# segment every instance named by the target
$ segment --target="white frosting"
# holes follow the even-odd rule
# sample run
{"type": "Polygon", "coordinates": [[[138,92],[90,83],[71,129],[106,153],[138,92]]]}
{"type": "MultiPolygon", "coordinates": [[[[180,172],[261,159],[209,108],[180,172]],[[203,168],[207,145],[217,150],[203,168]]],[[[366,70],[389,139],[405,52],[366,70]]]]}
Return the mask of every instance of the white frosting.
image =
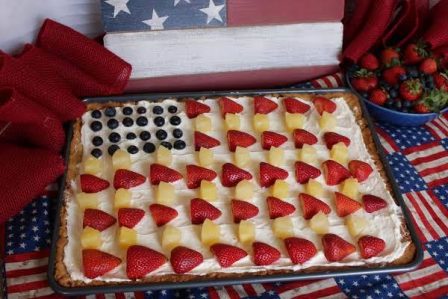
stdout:
{"type": "MultiPolygon", "coordinates": [[[[315,266],[361,266],[366,264],[391,262],[402,256],[408,244],[402,240],[401,227],[403,219],[401,210],[395,203],[388,191],[379,173],[375,170],[367,180],[360,184],[360,193],[377,195],[386,200],[388,204],[386,208],[370,214],[361,209],[354,214],[367,218],[369,225],[362,233],[382,238],[386,244],[384,252],[379,256],[364,260],[357,251],[339,262],[328,262],[323,253],[320,237],[311,230],[303,217],[297,197],[299,193],[304,191],[304,186],[296,183],[294,173],[294,163],[297,159],[297,153],[290,133],[286,132],[283,121],[285,112],[280,98],[268,97],[279,104],[279,108],[269,114],[270,130],[283,133],[289,141],[281,147],[285,149],[285,163],[283,167],[290,174],[286,180],[290,187],[289,197],[283,199],[296,207],[296,211],[291,216],[293,222],[295,235],[312,241],[319,250],[317,254],[303,265],[292,265],[282,241],[274,237],[265,200],[271,190],[258,186],[258,174],[259,162],[267,160],[267,151],[263,151],[259,142],[250,147],[252,163],[248,168],[254,178],[255,194],[251,202],[259,207],[260,213],[250,220],[256,225],[256,240],[270,244],[279,249],[282,254],[281,258],[272,265],[260,267],[253,264],[251,258],[251,248],[240,244],[236,235],[237,225],[233,223],[229,205],[234,193],[234,188],[223,187],[220,182],[221,165],[226,162],[232,162],[232,154],[228,151],[223,120],[220,115],[217,101],[208,98],[205,103],[211,107],[211,112],[206,114],[212,119],[213,131],[208,133],[221,141],[221,146],[214,148],[215,162],[212,168],[219,174],[214,181],[219,191],[218,200],[212,203],[222,211],[222,215],[215,222],[220,224],[220,242],[238,246],[245,249],[249,255],[228,268],[221,268],[213,255],[200,241],[200,225],[192,225],[189,216],[189,200],[198,196],[198,190],[188,190],[183,179],[174,183],[177,198],[174,207],[180,215],[170,223],[182,231],[182,244],[203,254],[204,262],[188,273],[196,275],[205,275],[212,272],[228,272],[232,273],[251,272],[267,269],[299,270],[315,266]]],[[[82,212],[71,194],[68,199],[67,216],[68,243],[65,248],[64,262],[72,279],[89,282],[82,271],[80,236],[82,229],[82,212]]],[[[138,234],[138,243],[164,253],[169,257],[169,252],[164,252],[161,246],[161,230],[154,223],[147,207],[154,201],[152,188],[147,179],[144,184],[132,189],[132,206],[144,209],[146,213],[144,218],[135,228],[138,234]]],[[[360,128],[356,124],[354,115],[343,98],[334,98],[338,108],[334,113],[337,119],[337,127],[334,131],[349,137],[352,141],[349,150],[349,160],[355,159],[367,162],[375,169],[374,164],[363,142],[360,128]]],[[[182,121],[181,126],[187,146],[183,151],[173,150],[173,167],[185,175],[185,165],[198,163],[193,144],[193,121],[187,118],[183,111],[183,104],[177,103],[182,121]]],[[[116,240],[116,231],[119,226],[115,225],[102,232],[102,250],[122,258],[123,263],[113,271],[95,280],[110,281],[118,281],[127,280],[125,269],[125,252],[118,247],[116,240]]],[[[336,216],[332,193],[339,187],[326,185],[322,175],[317,180],[324,186],[325,195],[322,199],[333,209],[329,216],[330,232],[338,235],[356,246],[357,240],[351,237],[344,223],[344,219],[336,216]]],[[[318,136],[319,142],[315,146],[318,155],[319,163],[329,159],[329,151],[323,142],[318,123],[318,114],[312,104],[304,128],[318,136]]],[[[97,133],[91,132],[89,125],[92,120],[89,112],[82,117],[84,123],[81,132],[84,147],[83,160],[87,158],[92,148],[91,139],[97,134],[106,141],[110,132],[106,125],[107,118],[102,115],[103,130],[97,133]]],[[[259,134],[255,133],[252,126],[253,105],[250,97],[241,97],[236,100],[244,106],[244,110],[241,114],[241,130],[251,134],[259,139],[259,134]]],[[[140,151],[132,156],[132,170],[148,176],[149,166],[154,160],[153,155],[140,151]]],[[[100,201],[99,209],[116,216],[113,206],[113,197],[114,191],[113,186],[99,193],[100,201]]],[[[122,137],[128,131],[138,134],[142,128],[135,126],[126,129],[121,123],[117,130],[122,136],[119,146],[137,145],[139,138],[132,141],[126,140],[122,137]]],[[[113,174],[110,168],[110,158],[107,153],[107,146],[103,145],[103,161],[104,169],[102,177],[112,182],[113,174]]],[[[174,274],[169,262],[148,275],[174,274]]],[[[137,105],[147,107],[149,112],[155,104],[143,101],[137,105]]],[[[149,126],[153,141],[156,129],[149,117],[149,126]]],[[[174,100],[164,100],[161,105],[166,109],[174,100]]],[[[79,192],[78,182],[72,182],[73,193],[79,192]]],[[[122,120],[121,110],[117,108],[117,120],[122,120]]]]}

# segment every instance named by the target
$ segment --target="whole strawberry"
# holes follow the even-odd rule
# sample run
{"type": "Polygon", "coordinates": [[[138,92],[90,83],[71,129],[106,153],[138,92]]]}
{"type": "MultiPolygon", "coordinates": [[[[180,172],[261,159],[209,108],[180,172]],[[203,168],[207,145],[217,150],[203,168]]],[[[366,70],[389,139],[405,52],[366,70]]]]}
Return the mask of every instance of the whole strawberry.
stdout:
{"type": "Polygon", "coordinates": [[[383,50],[382,49],[380,56],[381,61],[383,65],[388,66],[399,61],[400,57],[399,53],[396,49],[392,48],[387,48],[383,50]]]}
{"type": "Polygon", "coordinates": [[[378,105],[383,106],[384,104],[387,100],[388,96],[386,92],[382,89],[378,88],[375,88],[370,92],[369,99],[372,102],[378,105]]]}
{"type": "Polygon", "coordinates": [[[420,63],[424,58],[428,56],[428,53],[426,49],[426,45],[423,43],[412,43],[407,45],[403,53],[403,62],[408,65],[411,65],[420,63]]]}
{"type": "Polygon", "coordinates": [[[423,114],[426,113],[430,113],[430,110],[428,106],[423,102],[419,101],[414,107],[414,111],[417,113],[423,114]]]}
{"type": "Polygon", "coordinates": [[[421,82],[417,79],[410,79],[412,80],[407,80],[401,83],[399,90],[400,95],[402,99],[409,101],[414,101],[418,100],[421,96],[423,92],[423,87],[421,82]]]}
{"type": "Polygon", "coordinates": [[[425,58],[421,63],[419,67],[419,69],[422,73],[427,74],[432,74],[436,72],[437,70],[437,63],[435,59],[433,58],[425,58]]]}
{"type": "Polygon", "coordinates": [[[377,70],[379,66],[379,62],[377,58],[374,54],[370,53],[366,53],[360,58],[359,63],[359,64],[361,67],[371,71],[377,70]]]}
{"type": "Polygon", "coordinates": [[[378,80],[376,76],[371,72],[365,69],[362,69],[356,72],[355,72],[353,77],[351,81],[352,85],[357,91],[362,92],[367,92],[374,88],[378,85],[378,80]]]}
{"type": "Polygon", "coordinates": [[[438,72],[439,73],[435,73],[432,75],[435,85],[436,88],[442,90],[448,91],[448,76],[446,73],[438,72]]]}
{"type": "Polygon", "coordinates": [[[384,70],[382,74],[382,76],[385,82],[392,86],[395,85],[399,83],[400,77],[406,74],[406,70],[401,66],[397,65],[398,66],[393,66],[384,70]]]}

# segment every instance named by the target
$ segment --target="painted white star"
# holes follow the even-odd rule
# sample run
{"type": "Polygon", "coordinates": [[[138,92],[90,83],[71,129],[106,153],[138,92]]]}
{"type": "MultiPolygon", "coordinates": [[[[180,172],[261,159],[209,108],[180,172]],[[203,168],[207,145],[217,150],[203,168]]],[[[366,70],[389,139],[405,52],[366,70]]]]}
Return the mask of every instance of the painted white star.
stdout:
{"type": "MultiPolygon", "coordinates": [[[[174,0],[174,6],[178,6],[176,5],[178,4],[183,0],[174,0]]],[[[185,2],[190,4],[191,3],[190,0],[184,0],[185,2]]]]}
{"type": "Polygon", "coordinates": [[[164,29],[163,23],[165,22],[168,17],[169,16],[159,17],[156,11],[154,9],[152,13],[152,18],[147,20],[141,21],[149,26],[150,26],[151,30],[160,30],[164,29]]]}
{"type": "Polygon", "coordinates": [[[13,250],[8,250],[8,255],[11,255],[15,252],[13,250]]]}
{"type": "Polygon", "coordinates": [[[26,246],[26,244],[24,243],[20,243],[20,247],[23,248],[27,247],[26,246]]]}
{"type": "Polygon", "coordinates": [[[127,6],[127,3],[130,1],[128,0],[106,0],[105,2],[114,7],[114,12],[113,16],[114,18],[122,11],[126,13],[131,14],[127,6]]]}
{"type": "Polygon", "coordinates": [[[214,19],[219,20],[217,21],[223,22],[221,16],[220,17],[220,12],[224,7],[224,5],[218,5],[216,6],[213,1],[214,0],[210,0],[209,5],[207,8],[200,9],[203,13],[207,14],[207,24],[211,22],[214,19]]]}

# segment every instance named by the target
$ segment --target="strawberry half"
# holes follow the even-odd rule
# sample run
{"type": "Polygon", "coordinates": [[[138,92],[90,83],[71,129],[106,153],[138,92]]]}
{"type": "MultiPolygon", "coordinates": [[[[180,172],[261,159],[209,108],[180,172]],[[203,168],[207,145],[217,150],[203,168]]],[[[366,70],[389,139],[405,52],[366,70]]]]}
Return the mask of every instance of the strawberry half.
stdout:
{"type": "Polygon", "coordinates": [[[217,177],[217,173],[215,171],[202,167],[194,165],[188,165],[186,166],[187,172],[187,187],[190,189],[194,189],[199,187],[202,180],[204,180],[211,181],[217,177]]]}
{"type": "Polygon", "coordinates": [[[158,185],[161,181],[169,183],[170,182],[174,182],[178,180],[182,179],[182,175],[177,171],[163,165],[154,163],[150,165],[150,180],[152,185],[158,185]]]}
{"type": "Polygon", "coordinates": [[[331,210],[330,206],[326,203],[308,194],[302,193],[300,193],[298,198],[301,204],[302,211],[303,215],[303,217],[307,220],[311,219],[313,216],[320,212],[322,212],[326,214],[330,214],[331,210]]]}
{"type": "Polygon", "coordinates": [[[138,173],[129,170],[123,169],[119,169],[115,171],[114,180],[114,188],[117,189],[122,188],[127,189],[138,186],[142,184],[146,181],[146,177],[138,173]]]}
{"type": "Polygon", "coordinates": [[[120,208],[118,211],[118,221],[120,226],[124,226],[128,228],[132,228],[136,226],[141,220],[143,218],[145,213],[144,210],[135,208],[120,208]]]}
{"type": "Polygon", "coordinates": [[[82,252],[82,258],[84,271],[84,275],[88,278],[93,279],[97,277],[101,276],[112,270],[121,264],[121,259],[108,253],[104,252],[94,249],[84,249],[82,252]]]}
{"type": "Polygon", "coordinates": [[[369,213],[372,213],[379,210],[384,208],[387,206],[387,202],[383,199],[379,197],[372,195],[367,194],[362,196],[362,198],[364,206],[365,211],[369,213]]]}
{"type": "Polygon", "coordinates": [[[343,181],[351,176],[350,172],[342,165],[335,161],[331,160],[328,160],[322,163],[322,167],[325,179],[327,185],[331,185],[330,186],[339,184],[343,181]]]}
{"type": "Polygon", "coordinates": [[[231,163],[225,163],[222,167],[222,173],[221,182],[224,187],[233,187],[237,185],[241,180],[250,180],[252,179],[252,175],[248,172],[238,167],[231,163]]]}
{"type": "Polygon", "coordinates": [[[283,103],[286,111],[290,113],[306,113],[308,110],[309,112],[310,107],[309,105],[298,100],[294,98],[287,98],[283,100],[283,103]]]}
{"type": "Polygon", "coordinates": [[[295,207],[291,204],[275,197],[270,196],[266,198],[267,202],[267,203],[270,219],[274,219],[280,217],[286,216],[291,214],[295,212],[295,207]]]}
{"type": "Polygon", "coordinates": [[[201,253],[192,249],[182,246],[178,246],[171,251],[170,262],[172,266],[174,272],[178,274],[182,274],[190,271],[199,265],[203,262],[203,257],[201,253]]]}
{"type": "Polygon", "coordinates": [[[254,264],[260,266],[265,265],[269,265],[273,263],[279,259],[281,255],[280,251],[273,247],[267,244],[260,242],[254,242],[252,245],[253,250],[253,254],[254,264]]]}
{"type": "Polygon", "coordinates": [[[322,242],[324,254],[328,261],[333,262],[341,261],[343,259],[347,256],[356,251],[356,249],[354,245],[346,241],[340,237],[334,234],[325,234],[322,238],[322,242]]]}
{"type": "Polygon", "coordinates": [[[211,110],[209,106],[205,104],[195,100],[186,100],[185,103],[186,109],[186,113],[189,119],[195,118],[199,115],[201,114],[210,112],[211,110]]]}
{"type": "Polygon", "coordinates": [[[339,217],[344,217],[353,213],[358,210],[362,207],[361,204],[357,201],[348,197],[341,193],[337,192],[335,192],[335,200],[336,212],[339,217]]]}
{"type": "Polygon", "coordinates": [[[221,97],[218,101],[218,105],[219,104],[222,117],[224,117],[226,113],[233,113],[231,114],[241,113],[243,110],[243,106],[230,99],[225,97],[221,97]]]}
{"type": "Polygon", "coordinates": [[[226,268],[232,266],[234,263],[247,256],[247,252],[244,250],[238,247],[225,244],[224,244],[219,243],[215,244],[210,247],[210,251],[215,255],[221,267],[226,268]]]}
{"type": "Polygon", "coordinates": [[[329,99],[326,98],[321,96],[318,96],[313,98],[313,103],[318,113],[322,116],[323,112],[333,113],[336,109],[337,107],[335,103],[329,99]]]}
{"type": "Polygon", "coordinates": [[[318,142],[318,141],[317,137],[313,134],[303,129],[296,129],[293,131],[293,135],[295,146],[295,147],[300,149],[302,148],[304,144],[312,145],[318,142]]]}
{"type": "Polygon", "coordinates": [[[313,242],[302,238],[291,237],[285,239],[284,242],[286,248],[289,256],[293,264],[302,264],[304,263],[316,255],[317,249],[313,242]]]}
{"type": "Polygon", "coordinates": [[[192,224],[201,224],[206,220],[204,219],[214,220],[220,217],[222,213],[221,212],[221,211],[208,202],[202,199],[198,198],[195,198],[191,200],[190,205],[190,215],[192,224]]]}
{"type": "Polygon", "coordinates": [[[385,248],[385,241],[379,238],[368,235],[364,236],[363,236],[358,240],[358,244],[360,251],[361,256],[365,259],[366,259],[379,255],[385,248]]]}
{"type": "Polygon", "coordinates": [[[194,137],[195,151],[199,151],[201,147],[209,149],[221,145],[220,141],[216,139],[201,132],[195,131],[194,133],[194,137]]]}
{"type": "Polygon", "coordinates": [[[154,221],[158,227],[162,226],[174,219],[178,216],[178,213],[176,209],[160,204],[151,204],[149,207],[150,212],[154,221]]]}
{"type": "Polygon", "coordinates": [[[266,150],[269,150],[272,146],[275,147],[279,147],[289,139],[287,137],[278,133],[270,131],[264,131],[261,136],[261,140],[262,148],[266,150]]]}
{"type": "Polygon", "coordinates": [[[115,224],[116,223],[116,219],[112,216],[105,212],[97,209],[87,209],[84,211],[83,222],[83,228],[87,226],[88,226],[95,229],[99,231],[102,231],[115,224]]]}
{"type": "Polygon", "coordinates": [[[133,245],[128,248],[126,256],[126,272],[129,279],[137,279],[142,278],[160,267],[165,264],[167,260],[165,256],[161,253],[152,249],[143,246],[137,245],[133,245]]]}
{"type": "Polygon", "coordinates": [[[276,109],[277,109],[278,105],[273,101],[265,97],[261,96],[255,96],[254,99],[254,112],[256,113],[263,114],[267,114],[271,112],[276,109]]]}
{"type": "Polygon", "coordinates": [[[331,149],[333,146],[334,145],[340,142],[343,142],[348,148],[351,142],[349,138],[345,136],[341,135],[337,133],[332,132],[328,132],[323,135],[323,137],[324,141],[328,149],[332,150],[331,149]]]}
{"type": "Polygon", "coordinates": [[[321,171],[317,168],[313,166],[306,163],[300,161],[296,161],[295,164],[295,173],[296,179],[298,183],[303,184],[307,183],[310,179],[314,179],[320,176],[321,175],[321,171]]]}
{"type": "Polygon", "coordinates": [[[234,223],[238,223],[242,220],[246,220],[256,216],[257,214],[258,216],[259,211],[258,207],[246,201],[239,200],[235,199],[231,199],[231,209],[233,217],[234,223]]]}
{"type": "Polygon", "coordinates": [[[353,160],[349,162],[348,166],[350,173],[351,171],[352,176],[358,180],[358,182],[362,182],[366,180],[370,175],[373,171],[372,167],[367,163],[359,160],[353,160]]]}
{"type": "Polygon", "coordinates": [[[244,147],[248,147],[256,143],[256,138],[251,135],[247,133],[235,130],[230,130],[228,131],[227,132],[227,139],[228,143],[229,151],[233,152],[235,151],[237,146],[244,147]]]}
{"type": "Polygon", "coordinates": [[[259,166],[260,180],[260,186],[264,187],[268,187],[274,184],[277,179],[282,180],[286,179],[288,176],[288,172],[283,169],[277,167],[265,162],[261,162],[259,166]]]}
{"type": "Polygon", "coordinates": [[[90,174],[83,174],[81,175],[80,176],[80,180],[81,188],[82,192],[89,193],[96,193],[108,188],[110,184],[109,183],[109,182],[103,179],[90,174]]]}

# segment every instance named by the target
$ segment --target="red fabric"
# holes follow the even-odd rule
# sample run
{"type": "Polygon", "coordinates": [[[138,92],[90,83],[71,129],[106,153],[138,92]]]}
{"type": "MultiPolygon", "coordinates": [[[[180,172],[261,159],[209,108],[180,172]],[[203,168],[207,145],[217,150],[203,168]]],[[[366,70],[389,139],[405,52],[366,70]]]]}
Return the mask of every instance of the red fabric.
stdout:
{"type": "Polygon", "coordinates": [[[356,35],[359,31],[368,13],[369,8],[372,1],[370,0],[356,0],[354,10],[350,18],[344,19],[344,46],[351,42],[356,35]]]}
{"type": "Polygon", "coordinates": [[[423,39],[434,49],[443,46],[448,45],[448,0],[440,0],[431,10],[430,19],[429,17],[430,23],[429,27],[423,36],[423,39]]]}

